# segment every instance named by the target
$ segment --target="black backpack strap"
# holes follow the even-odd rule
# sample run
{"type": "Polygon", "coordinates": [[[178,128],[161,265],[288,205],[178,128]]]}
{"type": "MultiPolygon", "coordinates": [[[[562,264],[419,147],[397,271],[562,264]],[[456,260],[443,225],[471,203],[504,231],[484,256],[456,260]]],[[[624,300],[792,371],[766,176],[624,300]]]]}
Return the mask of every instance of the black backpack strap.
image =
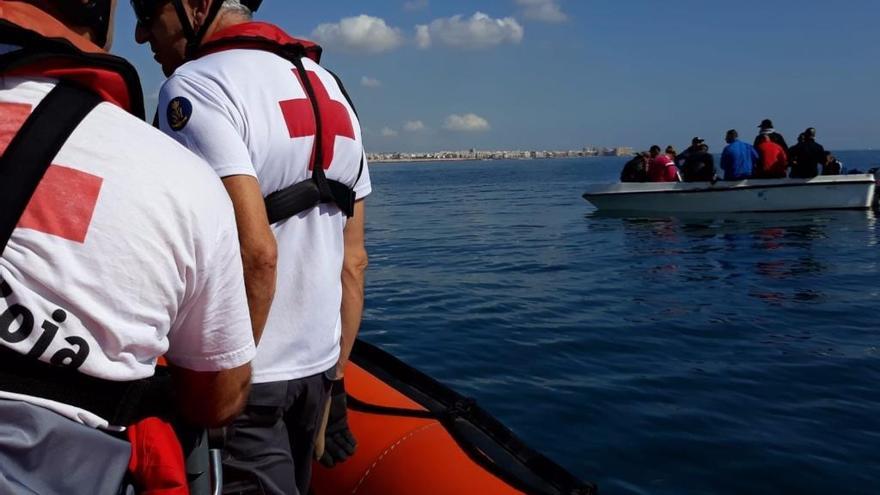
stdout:
{"type": "Polygon", "coordinates": [[[50,164],[79,123],[102,101],[98,95],[62,82],[58,84],[37,106],[11,141],[0,159],[0,255],[5,248],[14,229],[50,164]]]}
{"type": "Polygon", "coordinates": [[[341,80],[336,74],[325,67],[324,70],[332,76],[336,82],[341,92],[359,120],[359,116],[357,110],[353,102],[343,84],[341,80]]]}
{"type": "MultiPolygon", "coordinates": [[[[324,68],[335,80],[341,92],[350,106],[356,117],[359,119],[359,115],[355,106],[352,100],[339,77],[333,72],[328,69],[324,68]]],[[[358,174],[354,182],[355,186],[356,186],[360,179],[363,171],[365,157],[362,152],[358,174]]],[[[350,217],[353,216],[353,213],[349,215],[346,215],[350,217]]],[[[352,199],[352,206],[354,202],[354,199],[352,199]]],[[[352,213],[353,211],[353,205],[352,207],[352,213]]]]}
{"type": "Polygon", "coordinates": [[[323,128],[319,104],[307,72],[300,57],[292,60],[295,66],[313,109],[316,128],[316,132],[314,144],[314,160],[312,165],[313,171],[312,179],[315,181],[321,194],[321,201],[332,201],[332,195],[328,185],[324,171],[325,159],[323,152],[323,128]]]}
{"type": "Polygon", "coordinates": [[[84,409],[106,420],[113,426],[127,426],[147,417],[171,418],[174,407],[171,378],[167,369],[157,367],[156,372],[152,377],[131,381],[112,381],[91,376],[66,368],[41,361],[15,351],[0,344],[0,390],[13,393],[46,399],[84,409]]]}

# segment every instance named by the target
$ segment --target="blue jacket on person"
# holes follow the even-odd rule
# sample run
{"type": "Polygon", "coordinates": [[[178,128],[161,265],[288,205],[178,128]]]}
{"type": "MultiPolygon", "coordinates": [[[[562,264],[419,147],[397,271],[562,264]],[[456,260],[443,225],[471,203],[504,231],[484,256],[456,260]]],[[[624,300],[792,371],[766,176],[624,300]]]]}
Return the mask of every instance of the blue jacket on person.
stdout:
{"type": "Polygon", "coordinates": [[[721,167],[724,172],[724,180],[737,180],[746,179],[752,176],[754,165],[760,157],[753,146],[737,139],[726,146],[723,151],[721,158],[721,167]]]}

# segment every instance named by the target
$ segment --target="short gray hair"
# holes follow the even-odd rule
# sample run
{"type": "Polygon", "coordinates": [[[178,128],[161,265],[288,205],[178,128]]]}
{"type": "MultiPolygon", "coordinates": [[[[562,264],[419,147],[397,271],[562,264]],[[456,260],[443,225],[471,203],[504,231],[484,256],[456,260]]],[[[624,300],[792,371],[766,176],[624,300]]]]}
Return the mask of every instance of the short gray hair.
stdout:
{"type": "Polygon", "coordinates": [[[251,10],[240,2],[240,0],[222,0],[221,10],[232,11],[250,19],[252,18],[252,14],[251,10]]]}

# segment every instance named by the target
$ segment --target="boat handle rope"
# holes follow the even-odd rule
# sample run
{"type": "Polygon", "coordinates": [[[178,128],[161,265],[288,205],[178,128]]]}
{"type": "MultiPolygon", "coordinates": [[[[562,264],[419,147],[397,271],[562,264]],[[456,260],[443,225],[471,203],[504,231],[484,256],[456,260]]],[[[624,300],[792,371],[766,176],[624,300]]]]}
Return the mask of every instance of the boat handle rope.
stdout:
{"type": "Polygon", "coordinates": [[[455,419],[467,419],[472,418],[474,409],[477,405],[475,399],[471,398],[464,398],[457,400],[450,405],[439,411],[421,410],[384,406],[368,403],[356,398],[347,392],[347,400],[351,408],[360,412],[383,415],[437,420],[443,423],[454,422],[455,419]]]}

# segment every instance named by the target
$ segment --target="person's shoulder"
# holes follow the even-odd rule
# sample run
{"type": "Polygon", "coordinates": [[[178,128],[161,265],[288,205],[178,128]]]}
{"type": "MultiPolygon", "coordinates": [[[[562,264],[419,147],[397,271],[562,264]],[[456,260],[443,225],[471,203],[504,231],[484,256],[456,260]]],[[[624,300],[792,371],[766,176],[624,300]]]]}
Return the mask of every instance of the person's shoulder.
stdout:
{"type": "Polygon", "coordinates": [[[171,76],[169,76],[169,80],[176,76],[197,79],[208,76],[219,71],[230,63],[230,58],[237,58],[229,55],[235,51],[222,51],[213,53],[188,61],[177,68],[171,76]]]}
{"type": "Polygon", "coordinates": [[[160,92],[160,97],[172,93],[198,92],[208,94],[215,98],[224,96],[229,99],[235,99],[235,94],[240,94],[245,88],[268,83],[279,70],[286,69],[292,64],[272,53],[262,50],[234,49],[212,53],[190,61],[182,65],[165,81],[160,92]]]}
{"type": "Polygon", "coordinates": [[[143,215],[171,215],[177,219],[189,219],[185,223],[207,232],[229,227],[228,222],[217,217],[228,214],[232,218],[231,204],[220,179],[206,162],[157,129],[110,103],[102,103],[82,122],[70,142],[62,151],[69,166],[101,178],[113,192],[109,193],[119,205],[131,213],[139,212],[143,215]]]}
{"type": "Polygon", "coordinates": [[[189,62],[180,67],[171,75],[166,80],[162,85],[160,91],[160,99],[169,92],[173,93],[195,91],[201,92],[208,91],[215,91],[219,89],[220,84],[218,80],[218,69],[199,63],[201,59],[189,62]]]}
{"type": "Polygon", "coordinates": [[[216,177],[208,164],[170,137],[142,120],[111,104],[102,104],[96,110],[96,123],[115,139],[105,140],[99,143],[102,149],[125,158],[128,167],[135,169],[145,167],[157,175],[166,174],[179,180],[203,180],[216,177]]]}
{"type": "Polygon", "coordinates": [[[256,77],[254,73],[242,63],[241,55],[233,52],[242,52],[246,50],[233,50],[214,53],[189,61],[177,68],[164,83],[160,92],[166,92],[170,89],[179,91],[184,90],[210,91],[216,93],[223,93],[228,85],[230,79],[239,78],[256,77]]]}
{"type": "Polygon", "coordinates": [[[253,72],[253,66],[263,67],[273,63],[291,65],[288,61],[273,53],[264,50],[242,49],[232,49],[211,53],[187,62],[176,69],[171,77],[178,76],[197,80],[208,79],[215,79],[219,77],[241,76],[249,78],[253,78],[261,75],[253,72]]]}

